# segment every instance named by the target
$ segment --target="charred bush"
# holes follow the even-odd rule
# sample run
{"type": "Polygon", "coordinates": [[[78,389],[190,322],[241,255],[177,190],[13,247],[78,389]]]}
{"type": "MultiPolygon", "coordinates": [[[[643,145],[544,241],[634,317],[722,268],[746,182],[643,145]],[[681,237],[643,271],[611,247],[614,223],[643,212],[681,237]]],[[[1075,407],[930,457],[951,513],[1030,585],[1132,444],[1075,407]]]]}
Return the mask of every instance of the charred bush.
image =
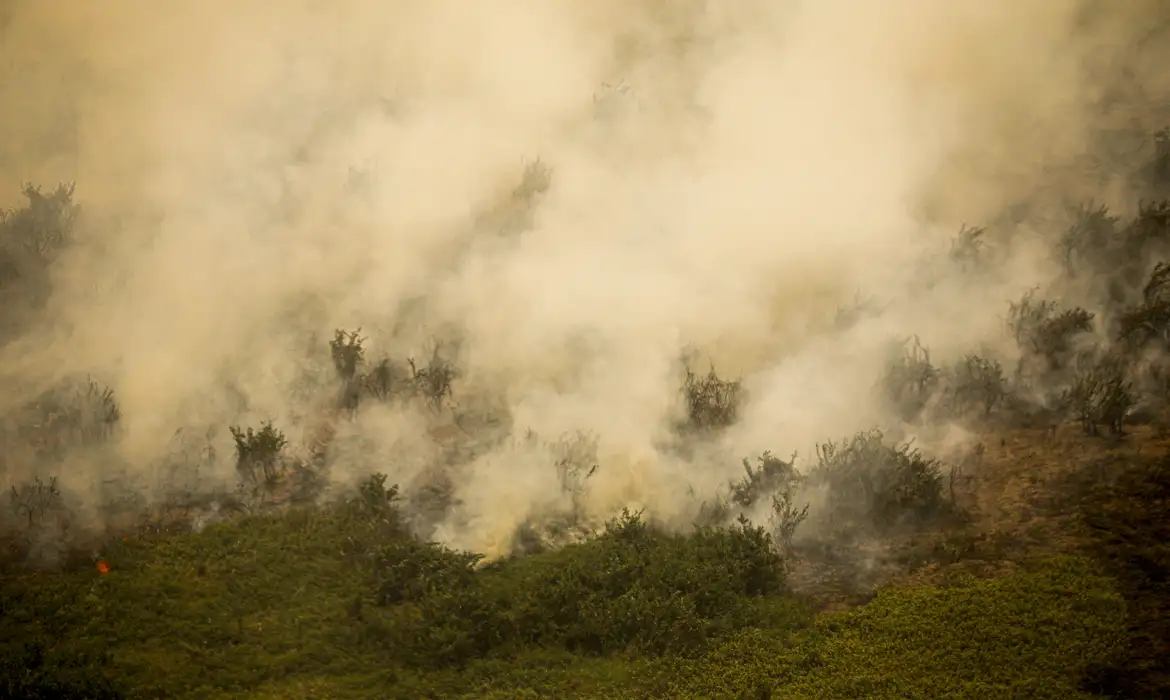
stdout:
{"type": "Polygon", "coordinates": [[[969,354],[944,372],[943,383],[944,409],[950,416],[962,419],[975,416],[986,420],[996,408],[1000,406],[1009,394],[1009,384],[1000,361],[969,354]]]}
{"type": "Polygon", "coordinates": [[[359,373],[365,362],[365,338],[360,336],[361,329],[348,332],[338,329],[330,343],[330,354],[336,374],[341,386],[338,401],[338,408],[347,411],[352,415],[359,408],[363,384],[359,373]]]}
{"type": "Polygon", "coordinates": [[[1124,359],[1115,354],[1111,354],[1099,359],[1086,359],[1076,369],[1071,387],[1065,392],[1064,401],[1082,425],[1083,432],[1087,435],[1097,435],[1101,424],[1106,425],[1111,435],[1119,436],[1124,434],[1124,422],[1134,405],[1135,399],[1132,383],[1127,380],[1124,359]]]}
{"type": "Polygon", "coordinates": [[[721,379],[712,365],[706,375],[697,375],[688,365],[685,369],[685,375],[682,390],[686,408],[686,416],[684,428],[687,432],[702,433],[715,432],[731,426],[738,420],[740,410],[744,397],[742,383],[737,380],[725,380],[721,379]]]}
{"type": "Polygon", "coordinates": [[[917,421],[921,416],[938,389],[940,381],[940,371],[932,364],[929,351],[922,345],[917,336],[904,340],[899,347],[881,379],[880,388],[886,399],[902,420],[909,422],[917,421]]]}
{"type": "Polygon", "coordinates": [[[1058,250],[1067,274],[1073,277],[1097,273],[1106,262],[1105,258],[1110,257],[1120,237],[1119,230],[1120,219],[1110,214],[1107,207],[1090,203],[1081,205],[1074,215],[1074,221],[1065,232],[1058,242],[1058,250]]]}
{"type": "Polygon", "coordinates": [[[964,224],[952,240],[948,256],[951,262],[966,274],[984,270],[987,264],[987,250],[985,238],[987,231],[986,227],[971,227],[964,224]]]}
{"type": "Polygon", "coordinates": [[[65,508],[62,493],[58,485],[56,477],[50,477],[47,481],[37,476],[32,482],[22,484],[19,489],[15,485],[10,488],[9,499],[10,510],[19,517],[26,527],[31,529],[48,515],[61,511],[65,508]]]}
{"type": "Polygon", "coordinates": [[[1056,301],[1036,299],[1034,289],[1024,294],[1020,301],[1009,304],[1008,325],[1015,340],[1022,351],[1021,371],[1024,375],[1034,373],[1041,376],[1065,369],[1075,353],[1079,336],[1092,332],[1095,315],[1080,307],[1062,309],[1056,301]]]}
{"type": "Polygon", "coordinates": [[[411,373],[412,389],[415,395],[421,397],[432,410],[439,411],[453,395],[453,385],[459,374],[453,362],[444,355],[442,345],[436,341],[432,347],[429,359],[425,365],[417,363],[414,358],[409,358],[407,362],[411,373]]]}
{"type": "Polygon", "coordinates": [[[1155,342],[1161,350],[1170,350],[1170,264],[1161,261],[1155,266],[1142,291],[1142,299],[1140,303],[1127,309],[1120,314],[1117,323],[1117,338],[1125,346],[1131,349],[1141,349],[1155,342]]]}
{"type": "Polygon", "coordinates": [[[916,526],[930,523],[949,513],[950,505],[944,495],[941,463],[925,456],[909,444],[896,446],[886,445],[882,432],[876,430],[856,435],[840,442],[830,441],[817,446],[817,463],[809,475],[810,484],[824,487],[827,499],[825,511],[830,527],[845,534],[872,529],[880,532],[903,526],[916,526]]]}

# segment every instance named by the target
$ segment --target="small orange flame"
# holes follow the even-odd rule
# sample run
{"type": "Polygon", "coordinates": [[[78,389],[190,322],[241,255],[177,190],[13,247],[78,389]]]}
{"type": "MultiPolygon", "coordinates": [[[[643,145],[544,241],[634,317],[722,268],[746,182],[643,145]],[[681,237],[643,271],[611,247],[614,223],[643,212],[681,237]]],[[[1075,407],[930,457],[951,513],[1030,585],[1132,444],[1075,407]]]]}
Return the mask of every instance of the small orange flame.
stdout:
{"type": "Polygon", "coordinates": [[[110,568],[109,564],[103,559],[99,559],[96,564],[98,570],[100,574],[106,574],[109,572],[110,568]]]}

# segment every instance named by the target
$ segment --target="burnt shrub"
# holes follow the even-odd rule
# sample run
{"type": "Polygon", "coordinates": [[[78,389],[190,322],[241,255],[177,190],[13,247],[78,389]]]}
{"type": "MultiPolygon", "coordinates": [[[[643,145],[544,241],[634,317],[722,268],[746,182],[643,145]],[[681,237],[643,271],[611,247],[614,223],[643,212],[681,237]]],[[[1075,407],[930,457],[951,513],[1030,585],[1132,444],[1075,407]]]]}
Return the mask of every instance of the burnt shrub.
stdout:
{"type": "Polygon", "coordinates": [[[1101,424],[1107,427],[1111,435],[1119,436],[1124,434],[1124,422],[1135,403],[1135,395],[1132,383],[1127,377],[1124,358],[1114,352],[1100,358],[1086,357],[1075,370],[1071,387],[1067,389],[1063,397],[1065,404],[1081,423],[1085,435],[1097,435],[1101,424]]]}
{"type": "Polygon", "coordinates": [[[939,369],[932,364],[929,350],[922,345],[918,338],[914,336],[902,342],[895,351],[879,383],[879,389],[890,406],[903,421],[912,422],[920,419],[939,387],[941,374],[939,369]]]}
{"type": "Polygon", "coordinates": [[[685,432],[696,433],[707,433],[722,430],[734,424],[739,416],[739,411],[745,398],[741,382],[737,380],[723,380],[712,366],[705,375],[698,375],[687,365],[685,373],[682,390],[686,408],[686,418],[682,428],[685,432]]]}
{"type": "Polygon", "coordinates": [[[1022,353],[1020,371],[1025,376],[1044,377],[1067,368],[1077,349],[1077,339],[1092,331],[1095,314],[1079,307],[1063,308],[1055,301],[1036,298],[1036,288],[1025,293],[1019,301],[1010,303],[1008,317],[1008,326],[1022,353]]]}
{"type": "Polygon", "coordinates": [[[826,494],[824,516],[832,529],[843,535],[860,534],[866,531],[882,532],[901,527],[915,527],[930,524],[952,513],[953,506],[946,497],[941,463],[924,455],[910,444],[888,445],[881,431],[874,430],[857,434],[839,442],[827,441],[817,447],[817,463],[809,474],[809,485],[822,487],[826,494]]]}
{"type": "Polygon", "coordinates": [[[944,371],[942,381],[943,402],[942,407],[949,417],[960,419],[974,418],[987,419],[1010,393],[1008,381],[1000,361],[970,354],[944,371]]]}

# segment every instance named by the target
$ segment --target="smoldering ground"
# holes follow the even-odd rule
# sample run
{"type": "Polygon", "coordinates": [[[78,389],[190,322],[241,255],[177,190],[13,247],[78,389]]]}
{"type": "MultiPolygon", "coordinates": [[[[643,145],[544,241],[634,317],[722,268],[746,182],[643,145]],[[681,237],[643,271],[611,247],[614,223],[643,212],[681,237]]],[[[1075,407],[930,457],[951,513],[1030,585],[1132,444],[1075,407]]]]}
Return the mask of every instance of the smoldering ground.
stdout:
{"type": "MultiPolygon", "coordinates": [[[[221,453],[231,452],[229,426],[274,421],[297,447],[311,440],[335,386],[305,387],[335,328],[361,328],[371,353],[424,356],[429,342],[445,338],[461,371],[454,396],[460,411],[505,416],[504,436],[452,468],[453,505],[434,531],[448,544],[499,554],[525,520],[567,507],[548,442],[579,430],[595,436],[598,468],[579,507],[597,519],[639,505],[667,521],[686,522],[701,499],[740,472],[739,458],[766,449],[807,451],[819,439],[898,421],[870,389],[883,371],[889,339],[916,332],[943,362],[982,345],[1009,354],[1003,302],[1055,274],[1044,232],[1003,215],[1026,203],[1039,212],[1088,196],[1123,208],[1122,182],[1099,176],[1160,119],[1157,102],[1170,76],[1148,31],[1162,4],[1051,0],[938,3],[925,0],[703,3],[508,0],[504,2],[195,2],[7,0],[1,13],[0,186],[15,198],[22,182],[76,181],[82,215],[70,246],[51,264],[51,296],[1,351],[4,406],[12,412],[66,377],[89,376],[114,389],[120,411],[117,434],[101,449],[74,450],[55,464],[8,458],[10,481],[55,472],[83,501],[108,470],[137,474],[146,494],[161,489],[148,467],[173,452],[176,434],[210,435],[221,453]],[[748,400],[736,425],[701,449],[665,450],[682,409],[678,360],[686,347],[744,383],[748,400]],[[959,277],[933,263],[963,223],[999,222],[1001,264],[987,274],[959,277]],[[861,289],[885,311],[842,332],[832,319],[861,289]]],[[[370,404],[332,430],[342,435],[331,474],[341,484],[375,469],[408,486],[450,455],[426,433],[452,411],[370,404]]],[[[234,478],[230,464],[206,480],[234,478]]]]}

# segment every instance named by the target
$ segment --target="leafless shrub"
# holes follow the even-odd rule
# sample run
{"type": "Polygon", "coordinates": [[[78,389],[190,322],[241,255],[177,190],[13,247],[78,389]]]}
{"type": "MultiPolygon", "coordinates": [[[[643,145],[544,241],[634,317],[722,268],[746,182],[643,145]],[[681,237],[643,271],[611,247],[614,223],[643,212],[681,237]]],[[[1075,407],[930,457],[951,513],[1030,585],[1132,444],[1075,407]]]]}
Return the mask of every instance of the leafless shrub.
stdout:
{"type": "Polygon", "coordinates": [[[692,432],[701,433],[721,430],[734,424],[738,418],[741,405],[744,397],[741,382],[737,380],[729,381],[721,379],[712,365],[706,375],[701,376],[694,373],[689,366],[685,368],[685,377],[682,389],[687,411],[685,429],[692,432]]]}
{"type": "Polygon", "coordinates": [[[1137,215],[1126,226],[1122,234],[1124,261],[1132,265],[1145,263],[1150,254],[1165,254],[1170,243],[1170,201],[1160,200],[1140,202],[1137,215]]]}
{"type": "Polygon", "coordinates": [[[1153,139],[1153,155],[1141,171],[1147,185],[1159,192],[1170,192],[1170,127],[1156,132],[1153,139]]]}
{"type": "Polygon", "coordinates": [[[864,318],[878,314],[881,310],[877,303],[874,299],[862,296],[858,290],[849,306],[838,306],[834,320],[834,328],[839,331],[844,331],[854,326],[864,318]]]}
{"type": "Polygon", "coordinates": [[[1025,293],[1020,300],[1009,304],[1008,325],[1014,338],[1025,355],[1025,366],[1028,360],[1039,361],[1040,366],[1035,368],[1041,375],[1065,368],[1075,350],[1075,341],[1078,336],[1091,331],[1095,315],[1082,308],[1061,309],[1057,302],[1048,300],[1038,300],[1035,295],[1037,288],[1025,293]]]}
{"type": "Polygon", "coordinates": [[[943,495],[941,462],[925,456],[909,443],[896,446],[886,445],[882,432],[876,430],[859,434],[840,442],[825,442],[817,447],[817,464],[808,476],[811,484],[824,486],[827,494],[825,510],[831,528],[843,533],[860,532],[871,528],[881,531],[900,526],[927,524],[948,513],[950,505],[943,495]]]}
{"type": "Polygon", "coordinates": [[[944,373],[943,382],[944,387],[943,391],[945,408],[950,415],[959,418],[964,418],[975,414],[986,419],[1003,401],[1009,395],[1008,382],[1001,365],[997,360],[984,358],[973,354],[969,354],[944,373]]]}
{"type": "Polygon", "coordinates": [[[408,359],[414,390],[435,412],[443,407],[445,401],[451,397],[453,384],[458,377],[458,373],[453,363],[443,356],[441,344],[435,342],[432,348],[431,355],[426,365],[420,367],[413,358],[408,359]]]}
{"type": "Polygon", "coordinates": [[[1134,404],[1135,399],[1132,384],[1126,377],[1124,361],[1118,355],[1109,355],[1096,361],[1086,360],[1076,370],[1072,385],[1065,393],[1064,400],[1080,421],[1085,435],[1097,435],[1100,424],[1104,423],[1112,436],[1124,435],[1124,422],[1134,404]]]}
{"type": "Polygon", "coordinates": [[[330,345],[331,358],[341,386],[338,402],[339,408],[348,411],[351,415],[357,411],[361,397],[362,383],[359,379],[359,372],[365,360],[364,338],[360,336],[361,329],[347,332],[338,328],[330,345]]]}
{"type": "Polygon", "coordinates": [[[1170,263],[1160,262],[1155,267],[1143,289],[1141,303],[1122,312],[1118,319],[1117,330],[1117,338],[1125,346],[1131,349],[1139,349],[1153,342],[1157,342],[1162,350],[1170,350],[1170,263]]]}
{"type": "Polygon", "coordinates": [[[901,343],[880,382],[881,392],[903,421],[912,422],[920,417],[939,386],[940,372],[931,362],[929,351],[923,346],[916,335],[901,343]]]}
{"type": "Polygon", "coordinates": [[[948,258],[964,272],[973,272],[983,269],[986,263],[986,249],[984,237],[986,233],[986,227],[970,227],[963,223],[958,234],[952,240],[948,258]]]}
{"type": "Polygon", "coordinates": [[[527,164],[521,177],[521,181],[512,192],[513,198],[527,202],[548,191],[552,181],[552,169],[543,160],[539,158],[527,164]]]}
{"type": "Polygon", "coordinates": [[[45,392],[24,408],[22,417],[18,418],[20,432],[28,444],[33,445],[44,458],[56,459],[71,448],[96,445],[111,437],[121,417],[121,412],[112,390],[88,379],[80,384],[66,382],[45,392]]]}
{"type": "Polygon", "coordinates": [[[587,482],[598,470],[598,436],[579,431],[571,436],[567,436],[552,446],[558,478],[563,492],[569,495],[573,503],[574,514],[579,513],[587,482]]]}
{"type": "Polygon", "coordinates": [[[774,456],[770,451],[765,451],[757,460],[757,466],[753,467],[746,457],[742,462],[745,474],[738,482],[733,482],[730,486],[730,502],[736,506],[746,509],[751,507],[762,497],[793,486],[797,481],[799,476],[794,466],[796,454],[787,462],[774,456]]]}
{"type": "Polygon", "coordinates": [[[404,363],[399,363],[387,357],[374,364],[362,377],[362,388],[368,395],[382,402],[388,402],[397,397],[408,396],[413,392],[413,379],[410,367],[404,363]]]}
{"type": "Polygon", "coordinates": [[[1074,222],[1067,230],[1058,243],[1058,250],[1067,273],[1074,277],[1083,273],[1097,270],[1102,261],[1101,259],[1114,245],[1119,236],[1118,230],[1119,218],[1110,214],[1106,206],[1089,203],[1080,206],[1076,213],[1074,222]]]}
{"type": "Polygon", "coordinates": [[[64,509],[64,501],[55,476],[46,481],[37,476],[33,482],[22,484],[19,489],[12,485],[9,496],[9,503],[11,511],[25,521],[27,527],[31,528],[48,514],[64,509]]]}
{"type": "Polygon", "coordinates": [[[792,487],[787,487],[773,494],[771,498],[771,512],[769,517],[774,540],[782,553],[792,558],[795,554],[793,541],[797,528],[808,518],[809,508],[809,503],[799,508],[795,507],[794,494],[792,487]]]}

